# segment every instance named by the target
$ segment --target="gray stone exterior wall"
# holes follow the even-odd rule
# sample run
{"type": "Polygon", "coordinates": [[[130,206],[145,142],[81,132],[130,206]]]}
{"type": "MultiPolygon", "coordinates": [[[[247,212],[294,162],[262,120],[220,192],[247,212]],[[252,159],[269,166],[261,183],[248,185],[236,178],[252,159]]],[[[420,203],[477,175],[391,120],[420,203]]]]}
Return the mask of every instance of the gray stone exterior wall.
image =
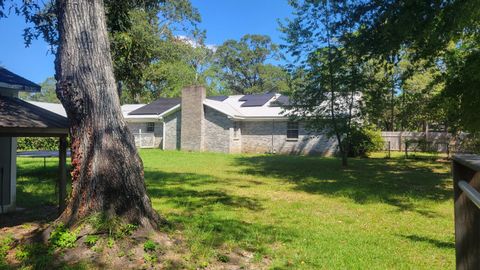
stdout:
{"type": "Polygon", "coordinates": [[[335,153],[337,146],[336,142],[333,138],[329,138],[324,134],[312,134],[306,130],[302,124],[299,125],[299,136],[298,140],[293,140],[287,139],[286,133],[287,131],[287,121],[281,120],[274,121],[246,121],[242,123],[242,152],[245,153],[272,153],[271,152],[283,154],[316,154],[329,156],[335,153]]]}
{"type": "Polygon", "coordinates": [[[225,114],[219,112],[211,108],[205,106],[204,111],[205,111],[204,134],[204,151],[215,152],[230,153],[230,141],[231,129],[233,128],[233,124],[232,120],[228,118],[225,114]]]}
{"type": "Polygon", "coordinates": [[[179,110],[175,112],[164,117],[165,125],[165,150],[179,150],[181,147],[181,110],[179,110]]]}
{"type": "MultiPolygon", "coordinates": [[[[313,134],[306,130],[302,124],[299,125],[299,136],[298,140],[293,140],[287,139],[287,121],[283,120],[267,121],[238,121],[237,123],[223,114],[211,108],[205,106],[204,109],[205,114],[202,134],[203,138],[203,151],[227,153],[267,153],[290,154],[298,154],[307,155],[312,154],[329,156],[334,154],[337,149],[337,144],[334,138],[329,138],[324,134],[313,134]],[[235,126],[237,126],[237,132],[235,137],[235,126]]],[[[182,148],[181,141],[181,129],[182,111],[178,110],[164,118],[165,124],[165,150],[178,150],[182,148]]],[[[163,123],[157,122],[155,126],[155,147],[162,147],[163,123]]],[[[135,133],[139,133],[140,128],[145,134],[147,123],[128,123],[129,128],[135,133]]]]}
{"type": "MultiPolygon", "coordinates": [[[[162,147],[162,139],[165,150],[205,151],[227,153],[267,153],[290,154],[301,154],[306,155],[311,154],[324,155],[328,156],[334,154],[337,150],[337,144],[334,138],[329,138],[324,134],[313,134],[305,129],[304,125],[299,124],[298,139],[287,139],[287,120],[259,120],[255,121],[241,120],[233,120],[223,113],[202,104],[205,98],[205,89],[200,87],[183,89],[181,109],[164,117],[164,123],[157,122],[155,128],[155,147],[162,147]],[[165,138],[162,138],[163,134],[163,127],[165,127],[165,138]]],[[[128,124],[133,133],[138,133],[141,128],[142,133],[146,133],[147,123],[133,123],[128,124]]]]}
{"type": "Polygon", "coordinates": [[[181,149],[188,151],[204,151],[204,138],[205,140],[204,131],[204,109],[203,102],[206,97],[206,90],[202,87],[190,87],[182,90],[181,112],[182,110],[181,119],[182,117],[181,125],[181,149]]]}

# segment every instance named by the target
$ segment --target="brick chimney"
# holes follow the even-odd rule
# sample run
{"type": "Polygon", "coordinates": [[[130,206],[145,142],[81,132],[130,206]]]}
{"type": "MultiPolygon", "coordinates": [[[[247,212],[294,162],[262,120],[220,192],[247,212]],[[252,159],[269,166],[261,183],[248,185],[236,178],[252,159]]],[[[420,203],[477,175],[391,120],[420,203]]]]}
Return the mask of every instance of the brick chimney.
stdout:
{"type": "Polygon", "coordinates": [[[198,86],[193,86],[182,89],[181,108],[181,150],[190,151],[204,151],[204,109],[203,102],[206,97],[206,91],[204,87],[198,86]]]}

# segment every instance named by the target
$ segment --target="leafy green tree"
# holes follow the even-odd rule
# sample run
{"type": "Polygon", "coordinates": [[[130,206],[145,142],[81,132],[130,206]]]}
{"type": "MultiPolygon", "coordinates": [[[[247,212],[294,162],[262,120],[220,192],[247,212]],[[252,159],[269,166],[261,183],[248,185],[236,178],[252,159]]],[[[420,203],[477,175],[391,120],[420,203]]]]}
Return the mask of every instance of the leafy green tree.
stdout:
{"type": "MultiPolygon", "coordinates": [[[[183,50],[179,49],[174,54],[169,54],[176,48],[174,32],[182,31],[186,33],[197,32],[196,25],[201,19],[198,10],[192,6],[190,0],[144,0],[140,1],[128,0],[124,1],[104,0],[106,16],[115,74],[118,84],[119,95],[122,97],[122,101],[133,102],[142,102],[149,101],[157,96],[149,92],[149,87],[154,83],[148,75],[152,75],[152,64],[165,62],[167,66],[172,66],[172,62],[184,60],[183,50]]],[[[31,24],[25,30],[24,38],[28,46],[34,38],[43,37],[45,41],[51,45],[52,52],[55,52],[58,44],[57,13],[57,0],[50,0],[42,4],[35,4],[30,1],[11,2],[11,7],[18,13],[24,15],[31,24]]],[[[2,9],[0,13],[0,18],[6,16],[2,9]]],[[[0,7],[4,6],[5,0],[0,0],[0,7]]],[[[173,82],[175,78],[167,78],[166,81],[173,82]]],[[[170,91],[172,87],[168,86],[164,91],[170,91]]],[[[171,96],[171,92],[164,95],[171,96]]],[[[187,77],[188,82],[192,81],[187,77]]]]}
{"type": "Polygon", "coordinates": [[[346,46],[345,39],[354,34],[354,30],[345,18],[348,18],[349,6],[347,2],[339,1],[289,1],[295,9],[296,17],[281,26],[289,44],[287,48],[292,55],[304,60],[303,64],[305,74],[303,83],[292,94],[291,103],[288,107],[291,118],[304,121],[308,129],[321,132],[327,131],[328,135],[336,138],[343,166],[347,166],[353,131],[357,129],[360,124],[360,107],[359,96],[365,88],[364,61],[357,52],[346,46]]]}
{"type": "MultiPolygon", "coordinates": [[[[122,100],[130,102],[147,102],[160,96],[174,96],[178,94],[178,87],[194,82],[189,70],[182,78],[181,74],[188,69],[188,64],[193,66],[197,49],[184,42],[173,35],[169,20],[160,20],[155,12],[137,9],[130,12],[132,26],[125,31],[115,32],[111,35],[111,41],[116,76],[120,82],[123,89],[126,93],[122,94],[122,100]],[[152,77],[156,74],[160,77],[152,77]]],[[[174,17],[174,23],[181,19],[185,19],[195,23],[200,19],[194,15],[174,17]]],[[[178,9],[175,14],[179,15],[178,9]]]]}
{"type": "Polygon", "coordinates": [[[398,115],[398,95],[400,90],[398,87],[400,75],[397,63],[391,58],[389,60],[379,57],[369,59],[365,64],[363,68],[365,76],[368,77],[368,86],[365,90],[362,98],[364,103],[363,114],[364,119],[386,131],[393,131],[397,129],[396,122],[398,115]]]}
{"type": "Polygon", "coordinates": [[[270,36],[260,35],[245,35],[239,41],[233,40],[228,40],[216,49],[214,65],[219,80],[224,81],[225,92],[241,94],[269,92],[288,92],[287,83],[288,74],[285,70],[277,66],[265,63],[271,59],[278,59],[279,55],[279,49],[277,45],[272,42],[270,36]]]}
{"type": "Polygon", "coordinates": [[[472,38],[468,37],[464,38],[460,44],[456,43],[454,47],[447,51],[445,58],[446,67],[446,71],[444,75],[445,83],[444,97],[448,100],[442,104],[448,104],[447,113],[450,118],[455,117],[459,120],[458,124],[463,130],[480,133],[480,117],[478,117],[478,108],[480,108],[480,79],[478,75],[480,71],[480,34],[472,38]]]}
{"type": "Polygon", "coordinates": [[[60,100],[57,98],[55,88],[56,90],[56,82],[55,78],[51,77],[48,77],[44,82],[40,84],[41,88],[41,92],[37,93],[26,93],[22,92],[19,94],[20,98],[27,100],[44,102],[53,103],[60,103],[60,100]]]}
{"type": "Polygon", "coordinates": [[[411,60],[412,54],[404,50],[399,54],[399,61],[394,65],[384,60],[380,57],[369,60],[370,83],[364,94],[365,105],[364,109],[366,120],[387,131],[400,130],[425,130],[429,127],[437,127],[444,126],[447,120],[445,115],[441,114],[438,105],[433,102],[443,89],[443,84],[437,83],[441,73],[438,67],[429,65],[427,61],[415,61],[411,60]]]}
{"type": "Polygon", "coordinates": [[[474,117],[476,109],[480,104],[480,97],[477,90],[479,85],[476,74],[476,67],[480,66],[480,58],[478,52],[480,37],[479,33],[480,23],[480,2],[475,0],[457,1],[399,1],[363,1],[356,5],[353,19],[362,26],[356,39],[351,42],[366,55],[392,55],[403,49],[413,52],[411,62],[428,61],[433,68],[440,70],[442,76],[437,76],[433,82],[445,86],[440,95],[436,95],[434,105],[444,105],[445,107],[436,107],[448,121],[450,125],[461,126],[466,130],[476,131],[480,130],[480,121],[474,117]],[[454,115],[460,116],[456,123],[450,123],[454,115]],[[452,106],[451,102],[457,103],[452,106]]]}

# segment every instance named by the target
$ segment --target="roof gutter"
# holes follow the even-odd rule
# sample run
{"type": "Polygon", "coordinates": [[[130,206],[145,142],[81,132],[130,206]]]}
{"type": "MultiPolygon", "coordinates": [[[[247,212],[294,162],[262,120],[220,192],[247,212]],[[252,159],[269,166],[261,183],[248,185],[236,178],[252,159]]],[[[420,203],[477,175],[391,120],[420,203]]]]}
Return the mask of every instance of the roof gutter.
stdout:
{"type": "Polygon", "coordinates": [[[19,91],[34,92],[40,92],[42,88],[38,87],[34,87],[22,85],[16,84],[12,84],[8,83],[0,82],[0,88],[5,88],[19,91]]]}
{"type": "Polygon", "coordinates": [[[289,119],[288,117],[284,116],[266,117],[248,116],[234,116],[228,118],[236,120],[253,121],[262,121],[279,120],[285,120],[289,119]]]}
{"type": "Polygon", "coordinates": [[[160,114],[158,115],[163,118],[163,117],[168,115],[174,112],[178,109],[179,109],[181,104],[179,104],[175,105],[175,106],[160,114]]]}

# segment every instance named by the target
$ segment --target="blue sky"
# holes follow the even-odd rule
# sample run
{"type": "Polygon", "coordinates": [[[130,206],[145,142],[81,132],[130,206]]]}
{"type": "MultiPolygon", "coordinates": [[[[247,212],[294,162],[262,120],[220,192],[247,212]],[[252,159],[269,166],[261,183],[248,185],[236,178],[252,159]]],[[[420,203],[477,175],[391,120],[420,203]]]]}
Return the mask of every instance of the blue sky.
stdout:
{"type": "MultiPolygon", "coordinates": [[[[278,30],[277,19],[283,19],[291,15],[291,9],[286,0],[192,0],[193,5],[199,9],[202,19],[201,28],[207,30],[207,43],[217,45],[228,39],[238,39],[246,34],[265,34],[271,36],[274,42],[282,44],[281,35],[278,30]]],[[[0,19],[0,34],[2,38],[0,42],[0,65],[35,82],[39,83],[54,74],[53,56],[49,53],[47,44],[41,40],[36,40],[29,48],[25,48],[23,41],[22,33],[26,25],[22,17],[12,15],[5,19],[0,19]]]]}

